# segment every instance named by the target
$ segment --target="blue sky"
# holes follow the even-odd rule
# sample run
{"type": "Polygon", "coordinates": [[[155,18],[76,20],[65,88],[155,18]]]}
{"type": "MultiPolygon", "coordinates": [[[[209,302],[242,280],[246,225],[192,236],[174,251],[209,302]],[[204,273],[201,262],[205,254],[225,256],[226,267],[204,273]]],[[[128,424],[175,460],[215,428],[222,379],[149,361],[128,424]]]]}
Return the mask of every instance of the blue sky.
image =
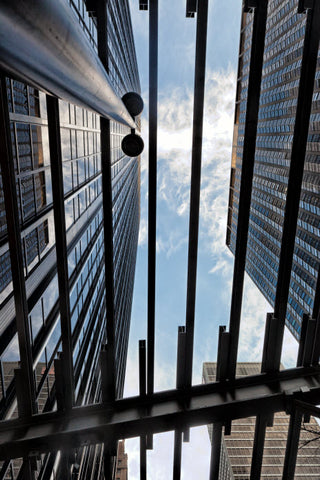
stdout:
{"type": "MultiPolygon", "coordinates": [[[[159,0],[159,51],[158,176],[157,259],[156,294],[156,325],[155,386],[157,390],[175,387],[177,327],[185,324],[189,204],[190,184],[195,31],[196,19],[185,19],[185,0],[159,0]]],[[[202,362],[216,360],[218,331],[219,324],[228,326],[233,262],[233,258],[225,245],[225,237],[237,64],[240,26],[241,0],[222,2],[211,0],[209,10],[206,86],[205,103],[199,245],[193,378],[193,383],[201,383],[202,362]]],[[[141,221],[125,393],[131,395],[138,393],[138,340],[147,338],[147,225],[148,97],[148,12],[138,11],[138,0],[130,2],[145,110],[142,119],[142,134],[146,147],[142,157],[141,198],[141,221]]],[[[251,281],[246,278],[238,360],[260,361],[265,315],[271,309],[251,281]]],[[[183,445],[182,479],[208,478],[210,446],[206,427],[192,430],[190,444],[183,445]]],[[[172,477],[173,434],[155,436],[154,450],[148,453],[148,480],[163,479],[172,477]]],[[[127,440],[126,447],[129,457],[129,480],[139,479],[138,440],[127,440]]],[[[284,352],[285,364],[293,365],[296,346],[292,338],[286,333],[287,346],[284,352]]]]}

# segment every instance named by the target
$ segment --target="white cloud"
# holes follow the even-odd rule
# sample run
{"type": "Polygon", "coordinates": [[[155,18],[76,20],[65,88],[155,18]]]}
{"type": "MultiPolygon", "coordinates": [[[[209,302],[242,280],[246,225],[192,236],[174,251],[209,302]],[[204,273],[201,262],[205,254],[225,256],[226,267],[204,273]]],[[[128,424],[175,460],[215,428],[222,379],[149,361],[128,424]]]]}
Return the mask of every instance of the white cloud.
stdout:
{"type": "MultiPolygon", "coordinates": [[[[229,260],[224,247],[225,240],[227,207],[232,139],[235,90],[235,72],[230,70],[214,72],[210,70],[207,74],[203,134],[202,185],[201,189],[200,224],[200,234],[206,241],[206,247],[212,255],[212,271],[221,270],[225,275],[230,274],[229,260]]],[[[158,202],[164,202],[171,212],[180,217],[188,217],[189,212],[191,167],[193,92],[179,87],[160,96],[158,112],[159,125],[158,134],[158,202]]],[[[174,238],[170,235],[172,226],[167,227],[170,231],[166,232],[166,225],[161,229],[158,236],[158,251],[173,251],[170,242],[174,241],[178,248],[186,242],[186,232],[182,229],[174,233],[174,238]],[[179,234],[185,240],[178,239],[179,234]]]]}
{"type": "MultiPolygon", "coordinates": [[[[267,311],[272,313],[273,309],[249,277],[245,274],[245,282],[240,332],[239,343],[239,350],[238,361],[261,361],[265,329],[267,311]]],[[[298,347],[298,342],[285,326],[281,362],[285,368],[292,368],[296,366],[298,347]]]]}
{"type": "Polygon", "coordinates": [[[284,335],[283,347],[282,351],[281,362],[284,366],[286,368],[294,368],[296,365],[299,345],[298,341],[295,339],[291,333],[288,328],[285,328],[284,335]]]}
{"type": "Polygon", "coordinates": [[[262,353],[265,325],[266,313],[272,311],[271,307],[249,277],[245,274],[243,302],[239,341],[239,348],[238,361],[251,361],[256,362],[262,360],[262,353]]]}
{"type": "Polygon", "coordinates": [[[148,228],[147,220],[145,216],[141,216],[140,223],[139,232],[139,236],[138,245],[141,246],[146,244],[147,243],[148,233],[148,228]]]}

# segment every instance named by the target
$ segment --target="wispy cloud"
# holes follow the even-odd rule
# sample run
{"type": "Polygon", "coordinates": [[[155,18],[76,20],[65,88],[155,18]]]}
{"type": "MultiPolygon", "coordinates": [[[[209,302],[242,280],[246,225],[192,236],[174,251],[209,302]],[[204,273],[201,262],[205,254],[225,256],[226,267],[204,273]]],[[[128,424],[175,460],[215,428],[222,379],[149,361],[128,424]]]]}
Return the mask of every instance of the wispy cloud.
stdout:
{"type": "MultiPolygon", "coordinates": [[[[209,71],[207,75],[203,137],[203,160],[200,217],[201,215],[200,234],[207,239],[206,246],[212,255],[212,271],[222,270],[227,275],[227,255],[225,258],[224,240],[225,236],[228,192],[232,138],[235,90],[235,72],[231,70],[225,71],[209,71]]],[[[158,140],[158,201],[164,203],[171,212],[179,217],[188,217],[189,209],[191,166],[193,93],[194,92],[178,87],[171,91],[162,93],[159,102],[158,117],[159,121],[158,140]]],[[[171,248],[168,242],[169,236],[164,227],[158,234],[158,246],[160,251],[171,248]]],[[[178,239],[178,235],[186,237],[185,230],[180,229],[180,233],[175,233],[174,244],[182,246],[186,240],[178,239]]],[[[171,225],[167,227],[171,230],[171,225]]]]}
{"type": "Polygon", "coordinates": [[[138,245],[141,246],[145,245],[147,241],[148,232],[147,227],[148,227],[147,222],[146,216],[141,216],[140,223],[139,232],[139,236],[138,245]]]}
{"type": "Polygon", "coordinates": [[[253,282],[246,274],[245,278],[242,313],[240,331],[238,361],[252,361],[256,362],[262,360],[262,351],[266,316],[267,312],[272,311],[270,306],[253,282]]]}

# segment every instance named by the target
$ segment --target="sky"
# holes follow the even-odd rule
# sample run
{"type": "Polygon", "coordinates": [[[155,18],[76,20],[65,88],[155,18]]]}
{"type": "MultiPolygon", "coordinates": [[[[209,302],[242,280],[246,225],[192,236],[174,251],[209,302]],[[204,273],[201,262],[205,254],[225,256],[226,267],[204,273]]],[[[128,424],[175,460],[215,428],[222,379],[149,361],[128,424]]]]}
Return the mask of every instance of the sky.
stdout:
{"type": "MultiPolygon", "coordinates": [[[[185,325],[186,305],[187,267],[192,125],[195,35],[196,18],[185,18],[186,0],[159,0],[158,153],[157,216],[156,328],[155,361],[155,390],[175,388],[177,337],[178,325],[185,325]]],[[[240,29],[241,0],[229,0],[225,2],[209,0],[208,34],[200,211],[200,219],[193,373],[193,384],[202,383],[202,362],[216,361],[219,324],[228,326],[229,320],[233,265],[233,257],[225,244],[236,78],[240,29]]],[[[145,107],[142,117],[142,136],[146,145],[141,160],[141,213],[139,241],[125,389],[125,396],[138,394],[138,340],[147,338],[147,283],[148,141],[148,12],[138,10],[138,0],[130,0],[131,11],[143,98],[145,107]]],[[[266,314],[271,308],[248,277],[246,277],[240,334],[238,361],[261,361],[263,338],[266,314]]],[[[190,443],[183,444],[182,459],[182,479],[187,480],[208,478],[210,455],[210,444],[206,426],[191,430],[190,443]]],[[[172,478],[173,446],[173,432],[154,436],[154,450],[148,452],[148,480],[172,478]]],[[[129,465],[129,480],[139,479],[139,439],[126,440],[129,465]]],[[[286,367],[294,366],[298,344],[286,329],[282,361],[286,367]]]]}

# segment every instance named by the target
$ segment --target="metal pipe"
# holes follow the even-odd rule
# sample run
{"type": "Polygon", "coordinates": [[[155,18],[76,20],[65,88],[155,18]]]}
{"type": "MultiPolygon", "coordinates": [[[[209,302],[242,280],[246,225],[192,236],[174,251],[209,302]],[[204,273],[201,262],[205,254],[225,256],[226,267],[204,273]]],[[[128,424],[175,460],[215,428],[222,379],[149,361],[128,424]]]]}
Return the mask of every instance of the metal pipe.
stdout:
{"type": "Polygon", "coordinates": [[[176,430],[174,436],[174,451],[173,472],[173,480],[180,480],[181,476],[181,460],[182,440],[182,434],[180,430],[176,430]]]}
{"type": "Polygon", "coordinates": [[[222,422],[217,422],[212,425],[212,435],[211,448],[210,467],[209,480],[218,480],[219,478],[220,457],[221,453],[222,433],[222,422]]]}
{"type": "Polygon", "coordinates": [[[0,65],[13,75],[41,89],[50,94],[92,110],[105,117],[135,128],[135,123],[122,102],[114,91],[107,74],[96,52],[85,35],[80,25],[76,20],[73,12],[65,0],[35,0],[31,2],[27,0],[5,0],[0,3],[0,65]]]}
{"type": "Polygon", "coordinates": [[[154,366],[155,322],[155,300],[156,266],[156,233],[157,181],[157,112],[158,90],[158,0],[150,0],[149,11],[149,184],[148,188],[149,192],[148,215],[148,315],[147,350],[147,393],[152,394],[154,390],[154,366]]]}

